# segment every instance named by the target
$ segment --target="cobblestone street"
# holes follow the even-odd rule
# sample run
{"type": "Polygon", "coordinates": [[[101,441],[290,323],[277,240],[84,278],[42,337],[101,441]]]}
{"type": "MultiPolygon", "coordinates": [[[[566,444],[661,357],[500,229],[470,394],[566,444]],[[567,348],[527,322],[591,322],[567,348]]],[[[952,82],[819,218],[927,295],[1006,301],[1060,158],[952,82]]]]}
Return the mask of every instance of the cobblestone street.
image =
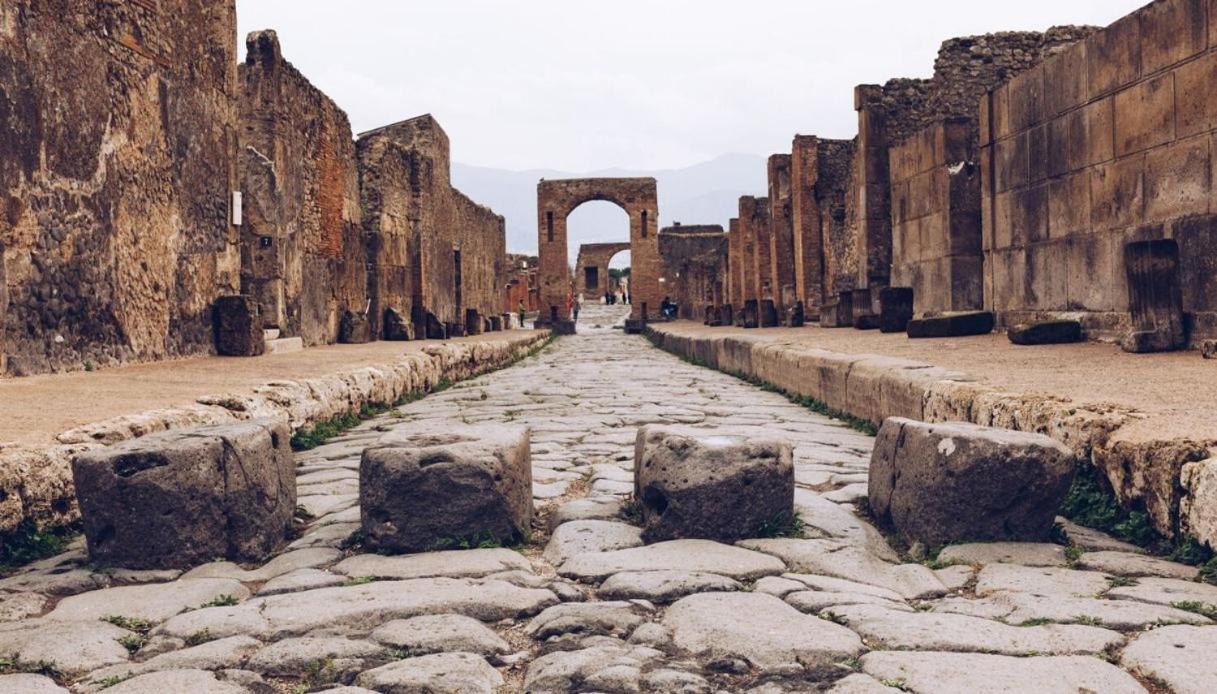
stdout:
{"type": "Polygon", "coordinates": [[[470,380],[388,413],[297,457],[301,534],[282,554],[259,568],[216,562],[185,573],[94,570],[81,547],[0,581],[0,654],[36,673],[0,676],[0,692],[59,692],[49,675],[76,691],[141,692],[638,692],[754,692],[1215,691],[1217,682],[1207,660],[1217,647],[1217,587],[1196,582],[1197,569],[1156,559],[1098,533],[1067,526],[1074,549],[1048,544],[979,544],[948,546],[934,561],[914,562],[898,553],[859,513],[873,438],[730,376],[688,364],[615,327],[627,314],[621,307],[587,306],[575,337],[566,337],[514,367],[470,380]],[[358,552],[358,473],[361,451],[392,427],[425,433],[483,423],[530,426],[534,493],[538,514],[530,540],[519,548],[475,547],[393,557],[358,552]],[[782,439],[794,444],[799,537],[746,540],[733,546],[698,539],[643,545],[631,508],[636,429],[655,422],[782,439]]]}

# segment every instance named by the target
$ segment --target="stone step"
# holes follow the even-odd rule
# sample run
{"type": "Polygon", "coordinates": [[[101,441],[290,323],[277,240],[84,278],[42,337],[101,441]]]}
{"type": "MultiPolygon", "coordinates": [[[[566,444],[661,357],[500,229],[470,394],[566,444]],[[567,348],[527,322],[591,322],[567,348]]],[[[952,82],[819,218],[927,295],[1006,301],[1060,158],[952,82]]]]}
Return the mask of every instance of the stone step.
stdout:
{"type": "Polygon", "coordinates": [[[303,351],[304,347],[302,338],[298,337],[293,337],[289,338],[268,339],[265,343],[265,354],[284,354],[303,351]]]}

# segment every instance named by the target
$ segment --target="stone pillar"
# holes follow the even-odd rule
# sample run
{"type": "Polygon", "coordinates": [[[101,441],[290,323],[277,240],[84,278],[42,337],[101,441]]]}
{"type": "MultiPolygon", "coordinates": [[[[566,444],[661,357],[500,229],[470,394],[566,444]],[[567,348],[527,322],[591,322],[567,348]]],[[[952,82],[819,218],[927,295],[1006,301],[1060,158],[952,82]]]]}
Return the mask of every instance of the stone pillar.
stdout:
{"type": "Polygon", "coordinates": [[[782,314],[797,301],[794,262],[795,253],[792,222],[791,155],[776,154],[768,159],[769,249],[770,262],[769,273],[772,285],[772,298],[778,313],[782,314]]]}
{"type": "Polygon", "coordinates": [[[9,299],[9,293],[6,279],[5,260],[5,246],[0,243],[0,375],[7,374],[6,328],[9,299]]]}
{"type": "Polygon", "coordinates": [[[1125,248],[1125,260],[1132,326],[1132,332],[1123,340],[1122,347],[1128,352],[1154,352],[1182,349],[1187,343],[1184,321],[1180,276],[1178,243],[1172,238],[1129,243],[1125,248]]]}
{"type": "Polygon", "coordinates": [[[823,238],[821,228],[821,212],[816,193],[816,186],[819,175],[819,138],[812,136],[797,135],[792,143],[791,166],[791,220],[793,236],[795,293],[799,301],[803,302],[805,313],[813,318],[817,316],[823,303],[822,291],[823,283],[823,238]]]}
{"type": "Polygon", "coordinates": [[[566,300],[570,287],[570,275],[567,263],[567,231],[565,211],[546,207],[541,203],[538,208],[539,218],[539,235],[538,244],[540,260],[540,302],[538,322],[547,323],[556,316],[556,320],[564,321],[569,319],[566,310],[566,300]]]}
{"type": "Polygon", "coordinates": [[[886,113],[879,100],[883,91],[878,85],[859,85],[855,91],[855,108],[859,115],[859,132],[857,140],[858,178],[856,187],[859,230],[858,235],[858,286],[880,288],[889,284],[892,251],[888,138],[887,140],[886,113]]]}
{"type": "Polygon", "coordinates": [[[745,239],[751,241],[751,265],[745,270],[748,275],[748,299],[772,299],[774,287],[771,272],[771,251],[769,221],[770,215],[768,198],[745,196],[740,200],[740,224],[746,228],[745,239]]]}

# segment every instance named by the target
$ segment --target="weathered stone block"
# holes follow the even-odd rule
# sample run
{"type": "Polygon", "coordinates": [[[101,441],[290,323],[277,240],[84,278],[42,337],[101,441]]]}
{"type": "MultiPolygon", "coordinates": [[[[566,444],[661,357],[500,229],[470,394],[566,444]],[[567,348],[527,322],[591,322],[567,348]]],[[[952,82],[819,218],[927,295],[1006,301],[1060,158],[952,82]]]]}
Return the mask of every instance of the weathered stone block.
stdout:
{"type": "Polygon", "coordinates": [[[826,328],[849,327],[853,326],[853,313],[852,292],[843,292],[838,295],[838,301],[826,304],[821,311],[821,326],[826,328]]]}
{"type": "Polygon", "coordinates": [[[879,319],[879,330],[884,333],[897,333],[906,331],[908,322],[914,317],[914,289],[905,287],[888,287],[880,290],[879,295],[880,310],[879,319]]]}
{"type": "Polygon", "coordinates": [[[507,544],[520,540],[529,530],[533,511],[529,428],[485,425],[465,429],[460,433],[428,433],[390,432],[363,452],[360,467],[360,508],[365,541],[370,548],[390,552],[418,552],[456,546],[465,541],[496,541],[507,544]]]}
{"type": "Polygon", "coordinates": [[[372,341],[371,328],[367,315],[362,313],[358,313],[348,310],[343,313],[340,324],[339,333],[339,342],[346,344],[364,344],[372,341]]]}
{"type": "Polygon", "coordinates": [[[1049,537],[1057,511],[1072,482],[1076,464],[1074,453],[1048,436],[962,423],[933,424],[893,417],[882,424],[872,456],[868,491],[870,506],[876,517],[911,542],[920,542],[931,547],[960,541],[1044,541],[1049,537]]]}
{"type": "Polygon", "coordinates": [[[214,303],[214,327],[217,353],[223,356],[258,356],[264,353],[264,336],[262,324],[255,299],[247,295],[220,296],[214,303]]]}
{"type": "Polygon", "coordinates": [[[496,315],[488,317],[489,327],[490,331],[494,332],[503,331],[503,317],[496,315]]]}
{"type": "Polygon", "coordinates": [[[445,322],[444,325],[448,337],[464,337],[466,334],[466,327],[464,323],[450,322],[445,322]]]}
{"type": "Polygon", "coordinates": [[[724,326],[730,326],[734,324],[734,312],[732,304],[726,304],[719,307],[720,319],[720,324],[724,326]]]}
{"type": "Polygon", "coordinates": [[[291,434],[285,422],[267,419],[158,433],[78,455],[72,466],[90,557],[97,564],[136,569],[186,568],[220,558],[238,562],[262,560],[282,542],[290,528],[296,504],[295,464],[290,447],[291,434]]]}
{"type": "Polygon", "coordinates": [[[422,323],[425,327],[425,338],[431,340],[446,340],[449,336],[448,326],[442,322],[431,312],[424,312],[422,319],[422,323]]]}
{"type": "Polygon", "coordinates": [[[1010,328],[1007,334],[1009,339],[1013,344],[1022,345],[1037,345],[1071,343],[1083,341],[1083,330],[1080,321],[1065,319],[1039,321],[1018,325],[1010,328]]]}
{"type": "Polygon", "coordinates": [[[465,313],[465,322],[464,324],[465,334],[471,336],[483,334],[484,326],[481,316],[476,309],[467,309],[465,313]]]}
{"type": "Polygon", "coordinates": [[[741,319],[742,327],[748,329],[752,329],[760,327],[760,308],[758,300],[746,300],[741,313],[741,319]]]}
{"type": "Polygon", "coordinates": [[[766,299],[761,301],[759,305],[759,327],[763,328],[772,327],[777,327],[779,324],[778,315],[775,303],[773,300],[766,299]]]}
{"type": "Polygon", "coordinates": [[[394,309],[390,308],[385,310],[384,316],[383,339],[389,341],[408,341],[413,340],[415,336],[413,324],[405,320],[404,316],[394,309]]]}
{"type": "MultiPolygon", "coordinates": [[[[576,334],[576,322],[568,320],[560,320],[552,323],[548,326],[555,335],[572,335],[576,334]]],[[[645,322],[640,320],[631,319],[627,319],[625,327],[626,334],[640,334],[645,327],[645,322]]]]}
{"type": "Polygon", "coordinates": [[[1115,154],[1119,157],[1172,141],[1175,137],[1175,91],[1173,75],[1168,74],[1141,82],[1114,96],[1115,117],[1115,154]]]}
{"type": "Polygon", "coordinates": [[[648,543],[683,538],[697,538],[731,542],[760,535],[764,530],[778,528],[793,521],[794,476],[791,445],[783,442],[713,434],[707,432],[652,426],[639,429],[635,449],[635,497],[641,503],[645,518],[644,540],[648,543]]]}
{"type": "Polygon", "coordinates": [[[907,330],[909,338],[935,338],[979,335],[991,333],[995,326],[995,315],[990,312],[960,312],[912,320],[907,323],[907,330]]]}
{"type": "Polygon", "coordinates": [[[1122,342],[1122,347],[1128,352],[1150,352],[1176,350],[1185,347],[1187,339],[1183,319],[1182,295],[1179,274],[1179,248],[1174,238],[1128,243],[1125,248],[1125,259],[1131,316],[1133,327],[1132,331],[1122,342]]]}
{"type": "Polygon", "coordinates": [[[720,313],[716,307],[712,306],[706,306],[704,310],[704,316],[703,323],[708,326],[716,327],[721,325],[721,320],[720,313]]]}

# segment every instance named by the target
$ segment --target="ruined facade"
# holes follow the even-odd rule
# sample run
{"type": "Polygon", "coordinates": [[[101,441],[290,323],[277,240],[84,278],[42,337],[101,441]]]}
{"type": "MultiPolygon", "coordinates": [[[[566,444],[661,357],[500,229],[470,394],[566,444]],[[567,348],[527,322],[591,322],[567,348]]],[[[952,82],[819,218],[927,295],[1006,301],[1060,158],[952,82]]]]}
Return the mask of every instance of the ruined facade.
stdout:
{"type": "Polygon", "coordinates": [[[615,288],[609,276],[610,263],[613,257],[622,252],[630,250],[630,243],[600,243],[581,245],[577,256],[574,283],[575,294],[584,294],[586,300],[596,301],[615,288]]]}
{"type": "Polygon", "coordinates": [[[432,116],[426,115],[360,134],[357,144],[360,172],[363,226],[368,248],[369,319],[374,335],[383,336],[386,312],[391,310],[413,322],[415,336],[433,335],[440,324],[448,334],[463,334],[477,326],[482,318],[500,313],[506,284],[505,224],[502,217],[475,203],[450,184],[449,138],[432,116]]]}
{"type": "Polygon", "coordinates": [[[739,228],[744,251],[742,261],[743,287],[742,298],[743,302],[764,300],[773,298],[772,266],[770,260],[770,216],[768,199],[754,196],[742,196],[739,202],[739,228]]]}
{"type": "Polygon", "coordinates": [[[518,314],[520,304],[523,303],[526,312],[535,312],[539,308],[539,257],[508,253],[506,259],[504,313],[518,314]]]}
{"type": "Polygon", "coordinates": [[[8,374],[22,374],[207,353],[213,345],[211,307],[216,296],[240,289],[240,254],[231,209],[232,191],[238,190],[236,22],[233,0],[165,4],[61,1],[10,0],[0,5],[0,177],[4,214],[0,215],[1,295],[0,346],[8,374]]]}
{"type": "Polygon", "coordinates": [[[1210,32],[1217,8],[1200,0],[1161,0],[1145,7],[993,90],[984,97],[981,124],[986,305],[1006,324],[1063,312],[1080,315],[1090,334],[1120,335],[1128,330],[1133,300],[1125,268],[1125,247],[1131,241],[1169,239],[1177,245],[1178,273],[1192,341],[1217,336],[1217,230],[1214,219],[1212,140],[1217,123],[1217,32],[1210,32]]]}
{"type": "Polygon", "coordinates": [[[664,263],[663,288],[664,296],[677,304],[679,318],[703,321],[709,309],[725,304],[726,291],[725,287],[728,250],[728,238],[720,225],[676,225],[661,229],[659,236],[659,251],[664,263]]]}
{"type": "Polygon", "coordinates": [[[799,301],[796,292],[794,236],[792,210],[791,155],[777,154],[768,159],[767,179],[768,183],[769,235],[769,263],[768,274],[771,284],[771,298],[775,301],[776,309],[781,312],[791,307],[799,301]]]}
{"type": "Polygon", "coordinates": [[[257,299],[264,327],[280,329],[285,336],[300,336],[306,346],[337,342],[341,317],[345,311],[364,312],[367,300],[367,260],[361,221],[358,166],[350,124],[344,112],[283,58],[275,31],[252,33],[247,40],[247,59],[240,67],[243,218],[241,230],[242,292],[257,299]]]}
{"type": "Polygon", "coordinates": [[[656,180],[652,178],[607,178],[595,179],[542,180],[538,186],[538,242],[540,253],[541,316],[538,321],[543,325],[569,320],[568,299],[576,289],[571,277],[567,254],[567,218],[576,207],[592,200],[606,200],[624,209],[629,217],[631,262],[630,290],[631,298],[631,320],[640,321],[658,312],[663,296],[659,281],[661,265],[658,249],[658,205],[656,180]]]}

